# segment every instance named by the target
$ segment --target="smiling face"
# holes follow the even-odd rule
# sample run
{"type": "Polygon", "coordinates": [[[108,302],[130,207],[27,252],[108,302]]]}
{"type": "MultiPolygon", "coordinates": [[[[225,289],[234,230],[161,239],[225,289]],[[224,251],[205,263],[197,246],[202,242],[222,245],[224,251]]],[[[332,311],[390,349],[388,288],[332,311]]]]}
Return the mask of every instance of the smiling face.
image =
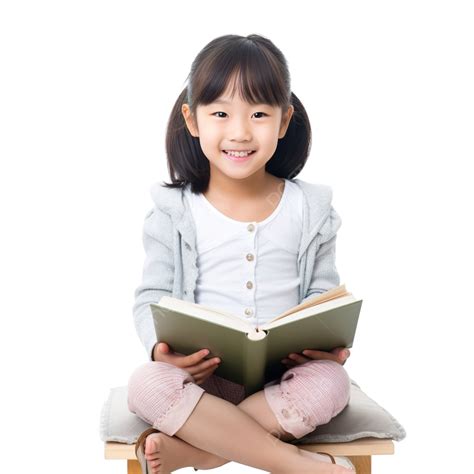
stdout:
{"type": "Polygon", "coordinates": [[[228,179],[241,180],[249,177],[259,172],[263,178],[265,174],[265,165],[272,157],[277,147],[279,139],[284,137],[294,109],[291,105],[283,115],[281,107],[264,104],[253,105],[245,101],[237,94],[232,95],[229,89],[213,103],[206,105],[197,105],[195,121],[191,115],[189,105],[183,103],[182,110],[188,129],[192,136],[199,137],[201,147],[210,164],[211,180],[219,175],[228,179]],[[243,151],[253,151],[248,157],[234,157],[227,153],[232,150],[243,151]]]}

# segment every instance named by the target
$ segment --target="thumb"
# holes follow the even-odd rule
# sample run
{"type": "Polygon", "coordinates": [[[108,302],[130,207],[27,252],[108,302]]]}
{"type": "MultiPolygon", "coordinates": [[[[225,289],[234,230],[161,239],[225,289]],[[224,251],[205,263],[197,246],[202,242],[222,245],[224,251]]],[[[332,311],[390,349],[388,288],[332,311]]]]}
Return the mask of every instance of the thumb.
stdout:
{"type": "Polygon", "coordinates": [[[338,347],[340,348],[335,348],[334,350],[330,351],[340,359],[344,360],[348,358],[350,354],[350,352],[346,349],[343,347],[338,347]]]}
{"type": "Polygon", "coordinates": [[[165,343],[159,343],[158,347],[160,351],[160,352],[165,353],[169,352],[169,348],[167,344],[165,343]]]}

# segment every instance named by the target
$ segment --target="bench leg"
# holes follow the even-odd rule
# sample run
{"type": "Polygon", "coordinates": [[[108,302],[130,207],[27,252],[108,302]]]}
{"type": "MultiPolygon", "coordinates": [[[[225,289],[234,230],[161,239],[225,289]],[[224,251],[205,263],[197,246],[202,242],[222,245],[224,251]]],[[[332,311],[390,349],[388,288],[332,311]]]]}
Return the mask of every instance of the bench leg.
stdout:
{"type": "Polygon", "coordinates": [[[348,456],[351,461],[354,465],[356,469],[357,474],[371,474],[371,457],[370,455],[368,456],[348,456]]]}
{"type": "Polygon", "coordinates": [[[141,474],[141,467],[137,459],[128,459],[127,462],[127,474],[141,474]]]}

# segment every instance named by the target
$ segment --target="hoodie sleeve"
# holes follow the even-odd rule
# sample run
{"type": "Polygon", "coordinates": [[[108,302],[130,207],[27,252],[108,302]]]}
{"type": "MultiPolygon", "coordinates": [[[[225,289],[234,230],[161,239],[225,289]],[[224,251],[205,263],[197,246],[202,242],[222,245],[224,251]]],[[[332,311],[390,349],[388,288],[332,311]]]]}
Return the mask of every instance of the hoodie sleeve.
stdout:
{"type": "Polygon", "coordinates": [[[154,207],[146,216],[143,228],[143,243],[145,254],[142,281],[135,291],[135,302],[133,306],[133,315],[135,327],[138,335],[147,352],[149,360],[153,360],[152,353],[157,340],[151,311],[150,303],[158,303],[163,295],[172,296],[174,273],[174,260],[171,245],[172,226],[170,217],[154,207]]]}
{"type": "Polygon", "coordinates": [[[340,278],[335,264],[336,258],[336,244],[337,232],[342,223],[340,216],[331,205],[329,214],[318,233],[319,243],[319,247],[316,252],[314,265],[310,283],[307,293],[302,302],[312,298],[317,295],[337,286],[340,284],[340,278]]]}

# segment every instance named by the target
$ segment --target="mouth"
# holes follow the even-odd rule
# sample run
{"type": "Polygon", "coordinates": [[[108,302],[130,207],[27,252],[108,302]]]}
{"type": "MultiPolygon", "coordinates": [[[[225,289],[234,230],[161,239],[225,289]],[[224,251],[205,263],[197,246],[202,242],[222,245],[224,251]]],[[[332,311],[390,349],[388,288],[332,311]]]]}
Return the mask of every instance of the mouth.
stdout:
{"type": "Polygon", "coordinates": [[[230,160],[240,162],[248,160],[255,152],[255,150],[235,151],[237,150],[222,150],[223,154],[230,160]]]}

